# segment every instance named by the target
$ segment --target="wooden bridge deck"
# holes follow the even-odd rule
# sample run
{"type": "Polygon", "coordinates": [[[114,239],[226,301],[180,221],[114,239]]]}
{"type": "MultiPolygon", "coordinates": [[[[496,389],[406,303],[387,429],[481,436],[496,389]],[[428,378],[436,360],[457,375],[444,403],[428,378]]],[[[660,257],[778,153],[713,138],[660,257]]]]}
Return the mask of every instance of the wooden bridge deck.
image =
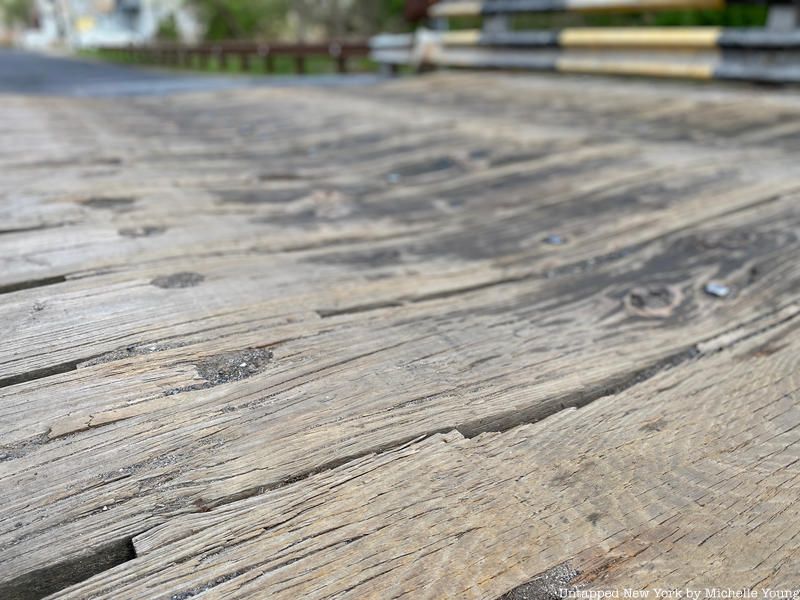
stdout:
{"type": "Polygon", "coordinates": [[[533,579],[508,597],[551,598],[554,587],[594,589],[797,587],[800,570],[800,167],[800,96],[762,89],[485,74],[443,74],[356,88],[255,89],[155,98],[74,99],[4,96],[0,113],[0,485],[0,597],[86,599],[295,598],[497,598],[533,579]]]}

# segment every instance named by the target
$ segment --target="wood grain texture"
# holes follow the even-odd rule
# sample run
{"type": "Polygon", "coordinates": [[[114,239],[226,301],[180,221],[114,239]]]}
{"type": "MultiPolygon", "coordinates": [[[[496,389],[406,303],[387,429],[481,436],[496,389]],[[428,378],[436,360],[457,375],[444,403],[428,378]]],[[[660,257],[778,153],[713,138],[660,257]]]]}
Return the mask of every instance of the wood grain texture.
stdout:
{"type": "Polygon", "coordinates": [[[619,585],[635,589],[715,586],[792,588],[800,562],[796,501],[800,459],[797,362],[800,340],[797,319],[723,351],[668,370],[620,394],[609,395],[580,410],[565,410],[539,423],[467,440],[456,432],[435,435],[402,448],[364,458],[281,489],[207,512],[177,518],[134,539],[138,558],[57,597],[64,598],[128,596],[158,598],[195,592],[210,598],[493,598],[565,559],[580,573],[572,584],[604,589],[619,585]]]}
{"type": "MultiPolygon", "coordinates": [[[[209,519],[302,489],[312,481],[403,453],[438,455],[443,436],[466,447],[485,439],[512,440],[518,426],[551,418],[565,407],[594,405],[657,373],[724,350],[796,316],[799,279],[800,212],[793,138],[800,102],[777,92],[759,99],[782,118],[745,111],[751,91],[631,86],[627,94],[595,80],[592,104],[580,104],[573,95],[584,81],[441,75],[349,90],[277,89],[107,101],[10,98],[2,119],[18,142],[19,153],[0,153],[0,210],[7,219],[0,234],[0,480],[4,489],[0,533],[0,591],[12,598],[53,592],[129,558],[132,537],[141,558],[151,532],[183,531],[185,521],[209,519]],[[710,282],[728,286],[723,298],[707,293],[710,282]]],[[[482,598],[495,596],[539,572],[530,561],[512,577],[444,574],[419,583],[433,597],[457,581],[482,598]]],[[[578,451],[563,440],[548,451],[571,462],[578,451]]],[[[585,550],[575,548],[538,565],[544,570],[585,550]]],[[[374,592],[343,572],[341,579],[363,594],[374,592]]],[[[599,546],[582,564],[604,557],[599,546]]],[[[150,597],[134,585],[130,597],[150,597]]],[[[269,584],[262,595],[284,593],[269,584]]],[[[697,425],[688,404],[685,422],[697,425]]]]}

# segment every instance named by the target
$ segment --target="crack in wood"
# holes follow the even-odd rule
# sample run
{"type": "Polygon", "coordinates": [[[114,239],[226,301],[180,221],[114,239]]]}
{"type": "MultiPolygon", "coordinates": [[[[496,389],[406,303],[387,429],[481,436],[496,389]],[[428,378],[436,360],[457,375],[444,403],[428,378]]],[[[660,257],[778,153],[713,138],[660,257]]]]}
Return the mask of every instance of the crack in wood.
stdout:
{"type": "Polygon", "coordinates": [[[484,433],[502,433],[521,425],[539,422],[563,410],[573,408],[582,408],[603,397],[616,395],[653,377],[664,370],[670,369],[696,358],[702,353],[693,345],[633,372],[615,377],[599,384],[590,390],[568,395],[562,398],[554,398],[549,402],[535,406],[528,410],[516,410],[494,416],[489,419],[481,419],[461,424],[455,428],[466,438],[473,438],[484,433]]]}
{"type": "Polygon", "coordinates": [[[77,370],[79,364],[97,357],[85,357],[78,359],[56,364],[25,372],[0,379],[0,388],[16,385],[77,370]]]}
{"type": "Polygon", "coordinates": [[[38,288],[63,283],[67,281],[67,276],[62,275],[43,278],[27,280],[0,286],[0,294],[6,294],[24,290],[38,288]]]}
{"type": "Polygon", "coordinates": [[[131,536],[92,550],[90,553],[23,574],[0,585],[0,598],[7,600],[38,600],[88,579],[93,576],[136,558],[136,553],[131,536]]]}
{"type": "Polygon", "coordinates": [[[71,225],[74,223],[63,222],[65,223],[43,224],[30,226],[4,229],[0,229],[0,235],[8,235],[22,233],[27,233],[36,231],[40,231],[59,228],[67,225],[71,225]]]}
{"type": "Polygon", "coordinates": [[[795,305],[791,304],[779,308],[737,326],[732,332],[763,321],[768,321],[751,334],[743,335],[718,336],[712,340],[703,341],[673,353],[641,369],[609,379],[596,385],[593,389],[568,395],[534,407],[529,410],[516,410],[487,419],[482,419],[434,429],[377,446],[329,461],[314,468],[302,471],[275,483],[252,487],[235,494],[221,498],[208,505],[210,510],[288,486],[363,458],[398,450],[407,445],[420,442],[435,435],[455,431],[468,440],[486,433],[503,433],[520,426],[541,422],[566,410],[582,408],[602,398],[617,395],[662,373],[685,363],[736,345],[756,335],[762,334],[787,323],[800,316],[800,311],[791,309],[795,305]],[[777,314],[778,320],[769,320],[777,314]]]}

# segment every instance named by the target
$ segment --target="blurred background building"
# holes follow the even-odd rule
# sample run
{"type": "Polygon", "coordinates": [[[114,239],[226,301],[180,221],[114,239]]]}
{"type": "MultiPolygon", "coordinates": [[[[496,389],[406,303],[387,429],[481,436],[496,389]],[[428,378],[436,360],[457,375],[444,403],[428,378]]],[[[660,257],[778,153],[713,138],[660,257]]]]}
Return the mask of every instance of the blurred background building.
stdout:
{"type": "Polygon", "coordinates": [[[155,39],[164,23],[171,23],[178,38],[184,41],[196,41],[202,33],[195,9],[182,0],[34,0],[17,10],[28,14],[17,14],[16,23],[15,36],[20,45],[27,47],[45,47],[62,46],[75,48],[146,42],[155,39]]]}

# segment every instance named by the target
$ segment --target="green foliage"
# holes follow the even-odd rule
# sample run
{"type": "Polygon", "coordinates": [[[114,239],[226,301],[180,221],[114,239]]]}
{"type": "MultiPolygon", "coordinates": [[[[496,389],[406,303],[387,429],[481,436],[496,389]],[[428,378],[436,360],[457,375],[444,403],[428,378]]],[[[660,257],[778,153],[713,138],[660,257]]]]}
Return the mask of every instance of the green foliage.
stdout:
{"type": "Polygon", "coordinates": [[[528,15],[521,15],[513,18],[512,27],[517,30],[534,29],[558,29],[568,27],[615,27],[638,26],[710,26],[733,27],[761,27],[766,23],[767,7],[755,5],[732,5],[720,10],[702,10],[698,11],[680,10],[644,14],[636,13],[607,13],[589,14],[567,13],[528,15]]]}
{"type": "Polygon", "coordinates": [[[0,0],[0,17],[7,25],[24,24],[29,23],[34,13],[34,9],[33,0],[0,0]]]}
{"type": "Polygon", "coordinates": [[[285,28],[289,4],[289,0],[191,0],[206,26],[205,39],[212,40],[269,38],[277,37],[285,28]]]}
{"type": "Polygon", "coordinates": [[[179,41],[179,34],[176,20],[174,15],[170,15],[159,23],[156,35],[157,39],[163,41],[179,41]]]}
{"type": "Polygon", "coordinates": [[[356,0],[353,4],[351,11],[356,15],[373,13],[373,17],[366,25],[364,33],[368,35],[372,35],[385,31],[392,32],[406,31],[410,29],[410,25],[404,19],[405,0],[384,0],[380,1],[370,0],[356,0]]]}
{"type": "Polygon", "coordinates": [[[672,11],[656,14],[652,24],[660,26],[713,26],[736,27],[746,27],[765,26],[768,8],[764,6],[752,5],[732,5],[720,10],[691,11],[672,11]]]}
{"type": "Polygon", "coordinates": [[[406,0],[189,0],[197,10],[206,27],[205,39],[210,40],[237,39],[294,39],[308,36],[329,39],[333,37],[365,37],[384,31],[402,31],[410,28],[402,16],[406,0]]]}

